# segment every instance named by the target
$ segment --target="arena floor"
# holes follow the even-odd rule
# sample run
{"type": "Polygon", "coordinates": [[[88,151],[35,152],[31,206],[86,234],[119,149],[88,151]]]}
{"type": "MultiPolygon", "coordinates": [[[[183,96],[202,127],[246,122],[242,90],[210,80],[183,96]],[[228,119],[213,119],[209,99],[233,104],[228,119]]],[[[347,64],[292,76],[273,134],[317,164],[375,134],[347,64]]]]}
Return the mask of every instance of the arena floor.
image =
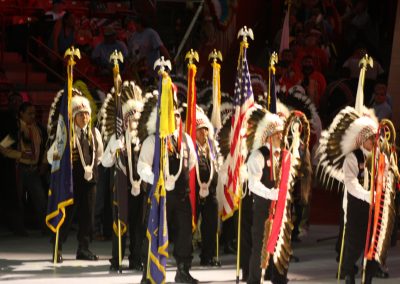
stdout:
{"type": "MultiPolygon", "coordinates": [[[[111,250],[111,242],[95,241],[91,247],[92,251],[100,256],[100,260],[96,262],[79,261],[75,259],[76,241],[72,235],[64,246],[64,263],[55,266],[50,262],[51,252],[50,244],[47,237],[43,237],[38,233],[30,233],[30,237],[16,237],[6,232],[0,232],[0,282],[4,283],[37,284],[47,283],[74,284],[80,283],[84,284],[121,283],[140,283],[141,273],[124,270],[122,274],[113,273],[109,272],[109,264],[108,260],[111,250]]],[[[302,242],[295,244],[294,253],[301,261],[291,263],[288,276],[291,283],[336,283],[335,277],[337,266],[335,259],[334,245],[337,228],[333,226],[312,226],[307,237],[303,238],[302,242]]],[[[236,259],[234,255],[221,255],[222,267],[217,269],[209,269],[199,266],[198,254],[196,251],[193,263],[192,275],[203,283],[235,283],[235,271],[236,259]]],[[[389,268],[390,279],[376,279],[373,283],[400,283],[400,249],[398,245],[390,250],[387,263],[389,268]]],[[[169,259],[167,271],[167,282],[173,282],[175,271],[173,259],[169,259]]],[[[356,282],[360,283],[360,274],[356,282]]],[[[126,260],[123,264],[128,264],[126,260]]]]}

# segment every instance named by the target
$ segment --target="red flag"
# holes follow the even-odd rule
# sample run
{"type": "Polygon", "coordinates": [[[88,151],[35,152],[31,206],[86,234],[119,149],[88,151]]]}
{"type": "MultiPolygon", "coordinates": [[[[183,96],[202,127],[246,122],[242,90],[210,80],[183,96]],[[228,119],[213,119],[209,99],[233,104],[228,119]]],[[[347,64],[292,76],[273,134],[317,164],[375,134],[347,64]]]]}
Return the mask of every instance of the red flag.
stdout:
{"type": "MultiPolygon", "coordinates": [[[[192,139],[194,145],[196,145],[196,98],[197,96],[196,91],[195,78],[197,70],[196,66],[190,63],[188,66],[188,81],[187,104],[186,123],[185,130],[189,135],[192,139]]],[[[196,190],[195,186],[196,178],[196,172],[194,167],[190,172],[189,178],[190,194],[190,199],[192,210],[192,215],[193,227],[194,229],[197,223],[196,208],[196,190]]]]}

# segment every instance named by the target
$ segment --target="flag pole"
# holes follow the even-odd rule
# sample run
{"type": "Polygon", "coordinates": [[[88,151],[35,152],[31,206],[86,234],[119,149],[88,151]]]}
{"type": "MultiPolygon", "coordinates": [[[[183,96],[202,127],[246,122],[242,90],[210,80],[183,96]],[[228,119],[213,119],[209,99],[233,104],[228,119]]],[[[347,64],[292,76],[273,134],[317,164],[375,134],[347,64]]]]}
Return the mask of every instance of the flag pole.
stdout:
{"type": "Polygon", "coordinates": [[[270,110],[271,106],[271,95],[272,97],[271,90],[271,85],[272,81],[271,79],[272,75],[275,75],[275,71],[276,71],[275,65],[278,61],[278,56],[276,52],[273,52],[270,57],[269,63],[268,74],[269,72],[268,79],[268,97],[267,106],[267,110],[270,110]]]}
{"type": "Polygon", "coordinates": [[[343,259],[344,244],[346,228],[346,224],[344,224],[343,228],[342,239],[340,253],[339,265],[338,269],[337,282],[338,284],[340,283],[341,271],[341,270],[343,259]]]}
{"type": "MultiPolygon", "coordinates": [[[[64,58],[69,56],[68,60],[67,69],[67,76],[68,108],[68,118],[70,122],[70,127],[69,131],[70,139],[70,144],[73,143],[73,121],[71,105],[72,94],[73,72],[73,67],[76,63],[74,59],[75,55],[79,60],[81,57],[79,49],[75,49],[72,45],[71,47],[67,49],[64,55],[64,58]]],[[[54,252],[54,257],[53,262],[55,266],[57,263],[58,254],[59,240],[59,227],[61,226],[57,226],[55,239],[54,252]]],[[[72,151],[70,151],[70,158],[72,161],[72,151]]]]}
{"type": "MultiPolygon", "coordinates": [[[[242,195],[241,191],[242,189],[240,184],[239,186],[239,192],[240,190],[239,200],[238,211],[239,209],[238,216],[238,231],[237,248],[237,252],[236,271],[236,283],[239,284],[240,280],[239,278],[240,270],[240,254],[241,232],[241,228],[242,210],[242,195]]],[[[240,176],[239,179],[240,181],[240,176]]]]}
{"type": "Polygon", "coordinates": [[[122,273],[122,246],[121,229],[121,223],[119,217],[119,209],[118,211],[118,254],[119,260],[118,258],[119,268],[119,273],[122,273]]]}
{"type": "MultiPolygon", "coordinates": [[[[237,246],[237,251],[236,272],[236,283],[239,284],[240,260],[240,253],[241,231],[242,207],[242,201],[243,195],[240,174],[240,166],[237,177],[238,185],[238,195],[237,197],[239,201],[238,206],[238,223],[237,246]]],[[[252,29],[248,28],[245,26],[239,30],[238,34],[238,38],[242,36],[242,40],[240,43],[240,50],[238,60],[238,66],[237,70],[239,73],[243,69],[242,64],[243,64],[242,59],[245,55],[245,51],[248,47],[248,43],[247,38],[254,40],[254,35],[252,29]]],[[[240,139],[239,150],[241,147],[241,141],[240,139]]],[[[242,160],[240,158],[240,165],[242,164],[242,160]]]]}
{"type": "MultiPolygon", "coordinates": [[[[223,60],[221,52],[215,49],[208,55],[208,60],[211,61],[211,65],[213,70],[213,97],[212,99],[213,109],[211,117],[211,122],[215,130],[219,130],[222,126],[221,125],[221,120],[220,107],[221,103],[220,80],[220,66],[218,60],[222,62],[223,60]]],[[[216,237],[216,260],[219,264],[219,240],[221,221],[221,217],[219,214],[218,219],[216,237]]]]}
{"type": "MultiPolygon", "coordinates": [[[[120,91],[121,79],[119,69],[119,61],[123,63],[123,57],[121,52],[116,50],[114,50],[114,51],[110,56],[110,61],[114,64],[113,68],[114,90],[115,88],[116,102],[120,99],[120,91]]],[[[119,273],[122,273],[122,243],[121,224],[119,212],[119,207],[117,211],[118,229],[118,263],[119,273]]],[[[119,158],[119,150],[117,150],[116,153],[116,160],[120,159],[119,158]]],[[[118,197],[118,192],[114,195],[118,197]]],[[[118,190],[115,187],[114,185],[114,190],[118,190]]],[[[118,201],[117,199],[117,203],[118,205],[118,201]]]]}
{"type": "MultiPolygon", "coordinates": [[[[146,279],[150,279],[150,259],[151,247],[151,243],[152,242],[148,241],[148,247],[147,262],[146,277],[146,279]]],[[[151,207],[151,204],[150,205],[151,207]]]]}
{"type": "Polygon", "coordinates": [[[55,240],[54,253],[54,257],[53,262],[55,266],[57,263],[58,254],[58,250],[59,234],[59,227],[57,227],[55,240]]]}

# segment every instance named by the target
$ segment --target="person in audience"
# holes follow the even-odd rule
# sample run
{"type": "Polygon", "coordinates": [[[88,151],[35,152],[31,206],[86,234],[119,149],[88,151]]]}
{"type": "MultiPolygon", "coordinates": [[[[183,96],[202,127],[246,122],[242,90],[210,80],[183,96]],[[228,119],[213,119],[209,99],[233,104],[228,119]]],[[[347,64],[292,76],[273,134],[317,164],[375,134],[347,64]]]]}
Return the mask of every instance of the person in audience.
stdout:
{"type": "Polygon", "coordinates": [[[379,120],[386,119],[391,119],[392,117],[392,106],[389,104],[387,94],[387,87],[385,83],[381,81],[377,81],[374,87],[373,102],[372,106],[375,112],[375,113],[379,120]]]}
{"type": "MultiPolygon", "coordinates": [[[[91,55],[92,61],[97,65],[98,69],[100,75],[111,75],[112,73],[113,64],[110,60],[110,54],[116,50],[120,52],[125,59],[128,55],[128,51],[126,45],[121,41],[117,40],[117,35],[115,29],[111,26],[107,26],[104,30],[104,40],[96,46],[91,55]]],[[[121,64],[121,70],[123,70],[123,64],[121,64]]]]}
{"type": "Polygon", "coordinates": [[[300,83],[304,88],[309,96],[318,109],[320,101],[322,97],[325,92],[326,86],[326,81],[323,74],[314,69],[314,64],[313,60],[311,56],[305,56],[302,61],[301,68],[300,83]]]}
{"type": "MultiPolygon", "coordinates": [[[[0,152],[3,156],[7,157],[16,161],[18,177],[17,179],[18,207],[23,211],[23,205],[26,191],[33,205],[37,224],[38,224],[44,233],[46,230],[45,222],[46,202],[46,191],[43,186],[41,178],[41,174],[45,172],[47,168],[44,152],[47,138],[44,129],[37,123],[35,118],[36,112],[35,106],[28,102],[23,102],[19,108],[16,132],[12,131],[1,141],[0,152]]],[[[22,212],[21,216],[24,217],[22,212]]]]}
{"type": "Polygon", "coordinates": [[[136,31],[128,39],[128,43],[129,55],[132,61],[138,62],[142,65],[141,67],[145,76],[153,77],[157,77],[157,74],[154,70],[154,62],[163,55],[165,59],[171,59],[168,51],[164,45],[158,33],[153,29],[148,26],[146,19],[142,17],[137,17],[134,21],[136,27],[136,31]]]}
{"type": "MultiPolygon", "coordinates": [[[[57,20],[54,25],[53,30],[50,37],[49,43],[49,47],[56,53],[63,58],[65,51],[69,48],[74,45],[75,41],[75,19],[74,14],[70,13],[71,12],[66,12],[63,17],[57,20]]],[[[51,56],[52,61],[57,61],[56,57],[52,55],[51,56]]]]}

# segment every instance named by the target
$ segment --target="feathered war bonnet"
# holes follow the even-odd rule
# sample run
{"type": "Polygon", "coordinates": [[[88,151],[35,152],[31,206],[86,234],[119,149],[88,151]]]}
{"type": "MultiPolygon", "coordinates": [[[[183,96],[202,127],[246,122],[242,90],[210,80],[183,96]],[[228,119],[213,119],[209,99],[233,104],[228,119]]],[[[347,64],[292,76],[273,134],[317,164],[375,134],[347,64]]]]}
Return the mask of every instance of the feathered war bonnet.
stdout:
{"type": "Polygon", "coordinates": [[[320,137],[322,130],[322,125],[320,117],[318,113],[315,105],[312,101],[306,94],[304,88],[300,85],[292,86],[286,93],[286,87],[279,86],[279,91],[277,92],[279,101],[280,101],[291,110],[298,110],[305,114],[310,123],[311,127],[311,132],[315,135],[316,139],[310,139],[318,141],[320,137]]]}
{"type": "Polygon", "coordinates": [[[81,95],[76,95],[71,98],[71,103],[72,115],[74,119],[75,117],[78,113],[85,112],[89,113],[90,116],[91,114],[91,109],[89,100],[85,97],[81,95]]]}
{"type": "Polygon", "coordinates": [[[159,95],[157,90],[153,90],[152,92],[147,92],[143,100],[143,110],[140,117],[138,121],[138,138],[142,143],[147,137],[156,133],[156,129],[157,111],[157,103],[159,95]]]}
{"type": "Polygon", "coordinates": [[[209,138],[213,140],[214,138],[214,129],[212,124],[210,120],[201,108],[197,106],[196,109],[196,129],[205,128],[209,129],[208,130],[208,134],[209,138]]]}
{"type": "Polygon", "coordinates": [[[341,188],[344,178],[344,176],[342,168],[345,156],[349,153],[360,147],[366,140],[377,132],[378,125],[378,121],[373,112],[364,107],[364,111],[360,114],[352,107],[348,106],[337,114],[333,121],[328,129],[322,132],[317,151],[318,161],[317,170],[316,174],[321,183],[329,188],[335,188],[335,180],[339,182],[341,188]]]}
{"type": "MultiPolygon", "coordinates": [[[[132,126],[134,129],[129,130],[135,132],[137,127],[137,122],[143,109],[142,89],[132,81],[124,81],[121,87],[121,96],[122,112],[124,124],[123,124],[125,129],[128,129],[128,121],[133,120],[132,126]]],[[[115,132],[116,107],[115,96],[116,96],[114,86],[107,95],[101,108],[99,114],[100,130],[104,141],[108,141],[109,139],[115,132]]],[[[132,134],[136,135],[136,133],[132,133],[132,134]]]]}
{"type": "Polygon", "coordinates": [[[322,132],[317,153],[319,161],[316,174],[318,179],[325,187],[330,188],[338,187],[342,189],[343,185],[344,175],[342,167],[346,155],[360,147],[367,139],[376,134],[378,127],[378,120],[375,115],[373,110],[366,108],[363,104],[364,95],[363,88],[364,79],[367,63],[373,60],[366,56],[359,62],[364,64],[361,69],[356,98],[356,103],[355,108],[349,106],[340,111],[335,117],[328,130],[322,132]],[[338,181],[339,186],[336,185],[338,181]]]}
{"type": "MultiPolygon", "coordinates": [[[[61,103],[61,99],[64,93],[64,88],[55,95],[53,102],[50,107],[48,120],[47,129],[50,143],[54,140],[56,134],[58,119],[61,103]]],[[[87,111],[90,115],[91,110],[89,101],[85,98],[79,90],[73,87],[72,92],[71,106],[73,117],[80,111],[87,111]]]]}
{"type": "Polygon", "coordinates": [[[246,138],[246,146],[248,152],[255,150],[265,145],[266,139],[271,136],[278,132],[283,131],[284,127],[284,122],[280,116],[276,114],[271,113],[264,108],[256,104],[252,109],[247,121],[246,138]]]}

